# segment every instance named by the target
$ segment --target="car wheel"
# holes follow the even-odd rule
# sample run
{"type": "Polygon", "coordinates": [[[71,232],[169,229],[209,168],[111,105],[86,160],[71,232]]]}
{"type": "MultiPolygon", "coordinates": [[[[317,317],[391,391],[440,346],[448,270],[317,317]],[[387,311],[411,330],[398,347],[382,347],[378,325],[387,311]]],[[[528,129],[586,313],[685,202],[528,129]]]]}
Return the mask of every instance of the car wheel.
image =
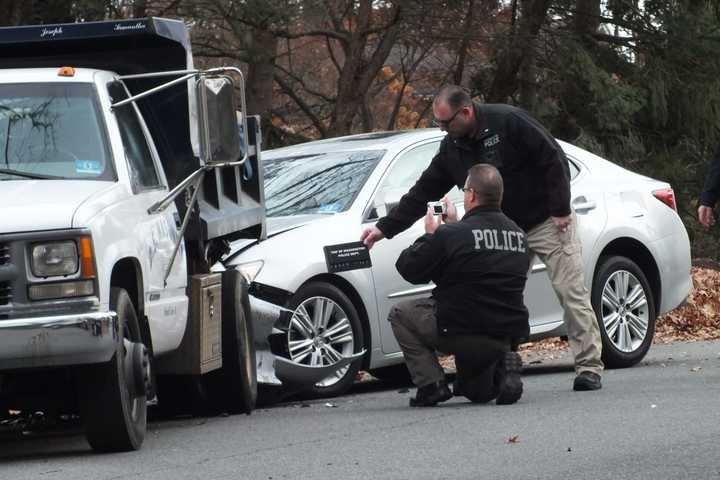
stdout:
{"type": "MultiPolygon", "coordinates": [[[[311,366],[332,365],[344,357],[362,351],[364,347],[362,324],[356,309],[348,297],[338,287],[322,282],[312,282],[300,288],[291,300],[290,306],[293,311],[286,339],[287,357],[295,363],[311,366]]],[[[321,397],[337,396],[347,391],[354,381],[361,364],[361,358],[321,381],[306,391],[310,396],[321,397]]]]}
{"type": "Polygon", "coordinates": [[[94,450],[102,452],[114,452],[136,450],[142,445],[146,431],[147,415],[146,392],[150,381],[149,362],[146,349],[142,344],[138,319],[132,302],[125,289],[111,288],[110,309],[118,314],[118,326],[123,338],[111,360],[106,363],[84,367],[80,373],[79,383],[81,412],[88,442],[94,450]],[[133,365],[136,369],[143,365],[143,371],[133,371],[133,365]]]}
{"type": "Polygon", "coordinates": [[[592,295],[592,304],[597,316],[602,340],[602,358],[607,368],[625,368],[636,364],[645,356],[653,340],[656,316],[653,293],[643,271],[630,259],[620,256],[602,257],[593,282],[592,295]]]}

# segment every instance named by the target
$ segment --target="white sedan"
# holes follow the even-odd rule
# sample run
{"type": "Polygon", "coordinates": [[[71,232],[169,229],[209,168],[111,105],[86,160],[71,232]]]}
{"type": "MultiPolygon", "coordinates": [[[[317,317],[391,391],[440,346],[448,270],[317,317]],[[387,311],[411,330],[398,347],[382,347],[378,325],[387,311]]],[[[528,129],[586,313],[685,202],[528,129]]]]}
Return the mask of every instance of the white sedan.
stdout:
{"type": "MultiPolygon", "coordinates": [[[[264,152],[268,239],[259,243],[237,241],[226,265],[237,267],[251,283],[250,288],[254,322],[259,383],[273,384],[313,382],[308,388],[316,395],[329,396],[343,393],[352,383],[359,368],[367,370],[382,378],[402,369],[403,357],[387,319],[391,306],[398,301],[429,295],[434,285],[412,285],[403,280],[394,268],[399,253],[423,233],[422,219],[394,239],[379,241],[371,251],[372,267],[329,274],[323,247],[357,241],[363,229],[385,214],[414,183],[436,153],[444,133],[434,129],[363,134],[315,142],[264,152]],[[303,369],[319,371],[359,352],[365,352],[358,359],[323,378],[302,375],[303,369]]],[[[607,367],[628,367],[642,360],[652,342],[656,317],[683,304],[691,287],[689,238],[676,210],[673,191],[669,184],[631,172],[575,146],[560,142],[570,162],[572,206],[577,215],[587,282],[599,322],[603,344],[603,358],[607,367]]],[[[528,280],[525,298],[530,314],[531,340],[564,335],[563,314],[542,264],[536,259],[528,280]]],[[[455,188],[447,194],[462,209],[462,193],[455,188]]]]}

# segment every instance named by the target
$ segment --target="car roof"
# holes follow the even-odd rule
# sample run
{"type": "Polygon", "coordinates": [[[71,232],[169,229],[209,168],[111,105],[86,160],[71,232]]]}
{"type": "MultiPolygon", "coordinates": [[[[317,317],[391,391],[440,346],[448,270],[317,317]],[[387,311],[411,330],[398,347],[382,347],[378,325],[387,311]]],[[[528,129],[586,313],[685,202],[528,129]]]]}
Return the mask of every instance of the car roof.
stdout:
{"type": "Polygon", "coordinates": [[[264,158],[276,158],[286,156],[293,156],[334,151],[388,150],[432,138],[441,138],[445,134],[436,128],[433,129],[425,129],[385,131],[366,133],[313,141],[281,148],[263,151],[264,158]]]}

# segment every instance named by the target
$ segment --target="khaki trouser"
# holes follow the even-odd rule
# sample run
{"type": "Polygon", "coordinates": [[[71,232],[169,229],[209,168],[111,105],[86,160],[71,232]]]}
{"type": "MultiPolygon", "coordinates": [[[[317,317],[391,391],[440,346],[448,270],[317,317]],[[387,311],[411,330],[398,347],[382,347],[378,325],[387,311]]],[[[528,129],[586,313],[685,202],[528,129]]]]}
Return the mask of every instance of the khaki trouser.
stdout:
{"type": "Polygon", "coordinates": [[[567,330],[569,345],[574,356],[576,373],[588,371],[600,374],[604,368],[601,358],[601,339],[596,317],[591,305],[590,294],[584,283],[584,272],[581,254],[581,245],[576,235],[576,218],[573,214],[571,223],[566,232],[560,232],[553,222],[551,218],[527,232],[527,244],[532,255],[536,255],[545,263],[552,285],[564,311],[563,319],[567,330]]]}
{"type": "Polygon", "coordinates": [[[496,373],[496,366],[503,353],[510,350],[510,340],[504,341],[480,335],[439,336],[435,311],[435,299],[425,298],[400,302],[391,308],[388,319],[404,355],[406,363],[414,384],[419,388],[445,379],[445,375],[437,357],[437,351],[455,354],[456,374],[455,393],[463,395],[474,402],[483,403],[494,399],[498,394],[496,373]]]}

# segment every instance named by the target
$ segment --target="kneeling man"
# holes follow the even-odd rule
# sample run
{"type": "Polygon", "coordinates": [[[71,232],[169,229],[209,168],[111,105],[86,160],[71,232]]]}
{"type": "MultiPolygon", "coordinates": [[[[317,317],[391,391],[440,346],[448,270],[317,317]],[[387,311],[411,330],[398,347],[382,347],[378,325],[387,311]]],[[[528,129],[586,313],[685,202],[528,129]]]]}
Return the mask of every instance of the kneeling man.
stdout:
{"type": "Polygon", "coordinates": [[[433,406],[452,397],[435,351],[454,354],[457,372],[453,393],[481,403],[495,399],[497,404],[513,404],[522,396],[521,357],[510,348],[513,342],[529,335],[528,315],[523,296],[530,261],[524,231],[499,210],[503,195],[503,181],[497,169],[487,163],[471,167],[463,189],[465,214],[458,222],[455,207],[446,202],[448,212],[444,223],[429,210],[425,218],[426,233],[401,253],[396,266],[403,278],[414,284],[434,282],[436,286],[430,298],[400,302],[391,309],[389,319],[404,356],[414,384],[418,387],[415,398],[410,400],[410,406],[433,406]]]}

